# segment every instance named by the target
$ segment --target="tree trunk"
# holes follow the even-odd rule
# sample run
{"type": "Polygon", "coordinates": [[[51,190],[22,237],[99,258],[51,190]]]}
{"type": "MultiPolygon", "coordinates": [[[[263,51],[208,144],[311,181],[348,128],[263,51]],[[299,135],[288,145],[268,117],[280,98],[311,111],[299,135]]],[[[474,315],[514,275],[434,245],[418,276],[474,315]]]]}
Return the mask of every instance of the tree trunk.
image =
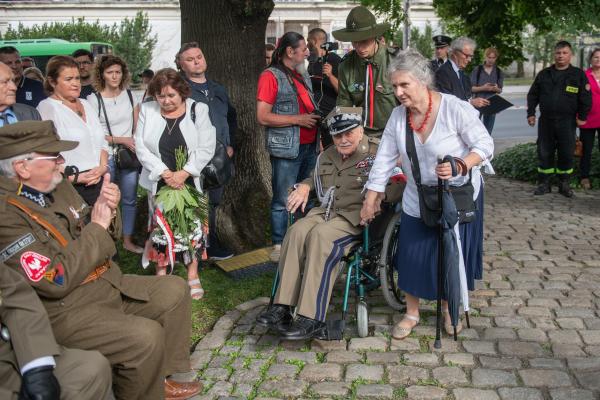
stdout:
{"type": "Polygon", "coordinates": [[[517,64],[517,73],[516,77],[519,78],[525,77],[524,76],[524,65],[523,61],[518,61],[517,64]]]}
{"type": "Polygon", "coordinates": [[[217,233],[221,241],[237,253],[264,245],[268,239],[271,191],[271,173],[269,157],[265,149],[264,130],[256,121],[256,100],[257,80],[264,67],[264,49],[266,26],[274,4],[272,0],[180,0],[182,27],[182,42],[198,41],[208,62],[208,77],[226,86],[232,103],[237,110],[238,128],[235,137],[235,175],[226,187],[224,197],[217,213],[217,233]]]}

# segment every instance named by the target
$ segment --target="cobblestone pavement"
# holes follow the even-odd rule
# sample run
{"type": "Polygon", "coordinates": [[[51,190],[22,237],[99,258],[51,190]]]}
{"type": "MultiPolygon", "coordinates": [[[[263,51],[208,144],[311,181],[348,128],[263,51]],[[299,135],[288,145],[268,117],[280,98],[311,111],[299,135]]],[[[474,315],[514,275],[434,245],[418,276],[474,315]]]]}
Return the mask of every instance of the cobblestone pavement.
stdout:
{"type": "MultiPolygon", "coordinates": [[[[283,342],[254,324],[255,316],[263,309],[268,299],[260,298],[243,304],[221,318],[210,333],[199,342],[192,356],[193,365],[205,386],[205,394],[194,399],[265,398],[397,399],[514,400],[583,400],[600,399],[600,193],[587,194],[577,191],[575,199],[567,199],[555,193],[538,197],[532,196],[534,186],[493,177],[488,179],[486,190],[486,229],[484,279],[472,295],[471,329],[464,329],[456,343],[445,335],[442,350],[433,350],[434,318],[433,304],[422,305],[422,321],[410,337],[402,341],[392,340],[388,332],[401,315],[387,307],[378,290],[369,294],[371,336],[359,339],[351,322],[344,341],[283,342]]],[[[340,310],[338,296],[331,302],[334,308],[340,310]]]]}

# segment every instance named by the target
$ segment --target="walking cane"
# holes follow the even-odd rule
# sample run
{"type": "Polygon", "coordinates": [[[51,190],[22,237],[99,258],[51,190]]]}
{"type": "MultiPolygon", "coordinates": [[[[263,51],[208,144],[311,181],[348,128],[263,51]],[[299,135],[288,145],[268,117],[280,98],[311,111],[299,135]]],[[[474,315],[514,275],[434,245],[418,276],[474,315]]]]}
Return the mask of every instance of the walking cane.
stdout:
{"type": "MultiPolygon", "coordinates": [[[[438,276],[437,289],[436,322],[436,336],[434,344],[434,348],[439,349],[441,348],[441,340],[442,312],[441,307],[443,284],[443,259],[444,255],[443,246],[443,229],[441,221],[441,217],[443,212],[442,199],[444,190],[448,190],[449,181],[438,178],[438,210],[439,214],[438,227],[438,259],[437,272],[438,276]]],[[[443,159],[438,156],[438,164],[443,163],[443,159]]]]}

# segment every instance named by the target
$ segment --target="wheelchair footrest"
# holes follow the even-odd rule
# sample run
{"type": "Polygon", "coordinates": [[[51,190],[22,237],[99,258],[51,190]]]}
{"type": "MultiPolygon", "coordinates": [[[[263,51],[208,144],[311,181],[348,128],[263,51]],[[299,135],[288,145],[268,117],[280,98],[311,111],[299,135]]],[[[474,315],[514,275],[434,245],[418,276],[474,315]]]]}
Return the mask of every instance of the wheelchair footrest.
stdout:
{"type": "Polygon", "coordinates": [[[318,339],[331,341],[332,340],[343,340],[343,335],[345,328],[345,320],[332,320],[330,321],[326,321],[326,327],[324,327],[322,331],[322,335],[319,335],[318,339]]]}

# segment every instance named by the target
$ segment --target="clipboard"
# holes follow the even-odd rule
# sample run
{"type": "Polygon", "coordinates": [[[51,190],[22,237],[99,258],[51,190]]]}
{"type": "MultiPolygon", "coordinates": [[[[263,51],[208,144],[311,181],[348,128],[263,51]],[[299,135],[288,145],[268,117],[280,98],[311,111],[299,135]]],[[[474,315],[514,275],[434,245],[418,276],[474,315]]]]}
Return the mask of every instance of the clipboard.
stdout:
{"type": "Polygon", "coordinates": [[[496,94],[487,99],[490,103],[489,105],[476,109],[484,115],[495,114],[499,113],[514,105],[502,97],[496,94]]]}

